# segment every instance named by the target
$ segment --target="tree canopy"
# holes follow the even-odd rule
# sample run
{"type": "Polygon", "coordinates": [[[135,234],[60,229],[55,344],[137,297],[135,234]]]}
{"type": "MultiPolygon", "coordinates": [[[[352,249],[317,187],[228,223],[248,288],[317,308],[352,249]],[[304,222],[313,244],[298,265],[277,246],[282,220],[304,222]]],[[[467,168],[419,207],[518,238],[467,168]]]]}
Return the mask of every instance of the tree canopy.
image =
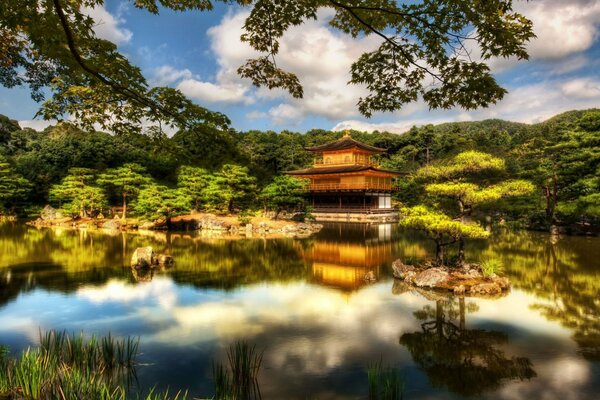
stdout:
{"type": "MultiPolygon", "coordinates": [[[[217,2],[250,8],[241,38],[261,54],[240,67],[237,72],[257,86],[285,89],[298,99],[303,96],[302,84],[292,71],[283,71],[276,63],[280,40],[287,30],[317,17],[318,11],[324,7],[335,11],[329,22],[331,27],[355,38],[370,35],[378,36],[381,44],[376,50],[363,54],[352,64],[350,83],[365,85],[370,93],[359,101],[358,108],[367,117],[378,111],[393,111],[421,97],[431,108],[447,108],[458,106],[468,109],[487,106],[500,100],[506,92],[495,80],[487,63],[493,57],[514,57],[527,60],[526,43],[534,36],[531,22],[512,8],[512,0],[476,2],[462,0],[392,1],[370,0],[307,0],[290,2],[275,0],[135,0],[136,7],[157,15],[161,7],[179,11],[210,11],[217,2]]],[[[43,102],[39,114],[47,119],[59,119],[69,115],[78,123],[89,129],[95,124],[114,132],[140,131],[144,122],[175,126],[181,129],[194,129],[203,124],[224,129],[229,123],[228,117],[192,103],[179,90],[167,87],[151,87],[143,75],[112,42],[98,38],[93,29],[94,21],[84,10],[103,5],[105,0],[21,0],[0,2],[0,84],[6,87],[28,86],[34,101],[43,102]]]]}

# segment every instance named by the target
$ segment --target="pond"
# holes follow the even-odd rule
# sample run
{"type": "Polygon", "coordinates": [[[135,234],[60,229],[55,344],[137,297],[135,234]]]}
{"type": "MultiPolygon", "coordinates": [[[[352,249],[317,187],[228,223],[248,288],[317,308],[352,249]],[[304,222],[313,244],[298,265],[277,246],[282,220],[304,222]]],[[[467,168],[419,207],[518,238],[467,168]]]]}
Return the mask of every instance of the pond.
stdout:
{"type": "Polygon", "coordinates": [[[13,352],[37,343],[40,330],[57,329],[77,332],[139,336],[141,353],[136,377],[140,387],[187,388],[191,395],[209,397],[213,394],[212,363],[225,360],[228,346],[243,340],[265,351],[258,381],[263,399],[362,399],[368,396],[367,368],[375,363],[399,368],[405,387],[405,398],[574,399],[596,399],[600,390],[600,238],[566,237],[554,240],[546,234],[530,232],[505,232],[494,234],[489,241],[470,243],[466,255],[473,260],[499,259],[514,284],[509,294],[498,299],[448,298],[409,291],[391,277],[391,262],[397,258],[425,259],[432,251],[431,243],[394,225],[328,225],[317,235],[307,239],[214,239],[186,233],[117,233],[63,230],[39,230],[19,224],[0,224],[0,344],[8,345],[13,352]],[[151,245],[159,252],[174,255],[175,267],[151,274],[133,273],[127,264],[136,247],[151,245]]]}

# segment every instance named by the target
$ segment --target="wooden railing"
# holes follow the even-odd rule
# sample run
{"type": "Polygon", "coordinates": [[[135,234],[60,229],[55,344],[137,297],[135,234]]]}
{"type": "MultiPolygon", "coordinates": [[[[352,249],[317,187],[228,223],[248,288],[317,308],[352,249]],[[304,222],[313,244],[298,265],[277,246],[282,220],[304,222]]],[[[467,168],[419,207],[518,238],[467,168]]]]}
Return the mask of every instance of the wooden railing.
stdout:
{"type": "Polygon", "coordinates": [[[375,183],[340,183],[318,184],[308,184],[307,189],[310,191],[320,191],[343,190],[383,190],[388,191],[393,190],[397,187],[393,184],[375,183]]]}
{"type": "Polygon", "coordinates": [[[314,167],[333,167],[338,166],[357,165],[379,167],[379,163],[375,161],[369,160],[354,160],[346,162],[336,162],[326,163],[322,160],[315,160],[314,167]]]}
{"type": "Polygon", "coordinates": [[[364,206],[354,205],[342,205],[341,207],[338,205],[329,205],[317,204],[313,207],[315,212],[342,213],[364,212],[367,213],[387,213],[397,210],[393,207],[383,208],[379,208],[375,205],[368,205],[364,206]]]}

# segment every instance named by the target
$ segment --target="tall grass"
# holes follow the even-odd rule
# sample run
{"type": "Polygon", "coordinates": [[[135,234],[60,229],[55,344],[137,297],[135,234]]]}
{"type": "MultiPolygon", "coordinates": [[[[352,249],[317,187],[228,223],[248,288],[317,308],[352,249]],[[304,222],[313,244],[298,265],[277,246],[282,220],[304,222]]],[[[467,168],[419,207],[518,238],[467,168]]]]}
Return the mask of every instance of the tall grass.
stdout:
{"type": "Polygon", "coordinates": [[[383,367],[381,361],[380,361],[369,366],[367,371],[369,394],[369,400],[399,400],[403,399],[405,381],[401,375],[399,367],[383,367]]]}
{"type": "Polygon", "coordinates": [[[49,331],[44,333],[40,332],[39,347],[25,349],[18,358],[8,359],[4,351],[0,359],[0,398],[5,397],[30,400],[53,399],[66,400],[87,399],[126,400],[126,391],[125,378],[129,378],[135,367],[135,361],[138,354],[138,339],[128,338],[117,340],[110,335],[99,339],[93,336],[87,340],[82,333],[69,335],[65,332],[49,331]]]}
{"type": "Polygon", "coordinates": [[[258,383],[258,373],[262,364],[263,352],[259,352],[255,346],[250,346],[247,342],[240,341],[230,346],[227,352],[227,357],[228,365],[218,364],[213,364],[213,378],[215,382],[215,400],[246,400],[261,399],[260,389],[258,383]]]}

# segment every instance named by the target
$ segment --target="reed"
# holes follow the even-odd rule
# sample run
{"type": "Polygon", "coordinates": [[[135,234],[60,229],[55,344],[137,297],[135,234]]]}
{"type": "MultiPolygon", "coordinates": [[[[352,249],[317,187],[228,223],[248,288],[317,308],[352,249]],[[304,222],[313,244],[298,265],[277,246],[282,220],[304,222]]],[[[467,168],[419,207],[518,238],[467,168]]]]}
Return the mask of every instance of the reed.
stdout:
{"type": "Polygon", "coordinates": [[[80,399],[126,400],[126,382],[135,371],[135,361],[138,354],[139,339],[129,337],[119,341],[110,335],[97,339],[94,335],[87,340],[83,333],[70,335],[65,332],[49,331],[44,333],[40,332],[39,347],[26,349],[16,359],[8,359],[4,350],[0,355],[0,397],[9,396],[8,398],[33,400],[50,398],[63,400],[80,399]]]}
{"type": "Polygon", "coordinates": [[[403,399],[405,382],[400,372],[400,369],[396,367],[383,367],[381,361],[380,361],[369,366],[367,371],[369,394],[369,400],[399,400],[403,399]]]}
{"type": "Polygon", "coordinates": [[[255,346],[250,346],[247,342],[240,341],[230,346],[227,352],[227,359],[228,363],[227,367],[222,364],[213,364],[213,377],[215,384],[215,400],[246,400],[261,399],[260,389],[258,383],[258,373],[262,363],[263,351],[258,351],[255,346]]]}

